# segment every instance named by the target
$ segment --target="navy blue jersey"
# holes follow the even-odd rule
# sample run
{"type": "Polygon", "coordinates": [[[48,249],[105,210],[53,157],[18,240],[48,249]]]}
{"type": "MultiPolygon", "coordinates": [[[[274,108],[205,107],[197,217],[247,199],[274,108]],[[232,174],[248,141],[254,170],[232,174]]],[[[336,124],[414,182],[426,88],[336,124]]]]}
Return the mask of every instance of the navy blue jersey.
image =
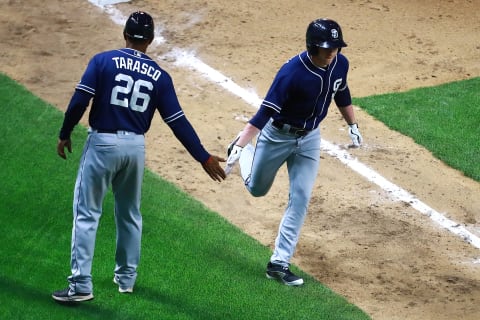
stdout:
{"type": "Polygon", "coordinates": [[[104,130],[124,130],[144,134],[149,129],[155,110],[158,109],[163,119],[167,123],[179,117],[183,116],[183,112],[178,101],[170,75],[159,67],[157,63],[141,52],[129,48],[117,50],[113,50],[97,54],[90,61],[76,89],[85,91],[94,96],[89,117],[89,123],[92,128],[104,130]]]}
{"type": "Polygon", "coordinates": [[[177,98],[172,79],[169,74],[154,61],[145,54],[133,49],[125,48],[98,53],[90,60],[81,80],[77,85],[75,92],[66,111],[63,125],[60,131],[59,138],[63,140],[69,139],[74,126],[77,125],[93,97],[89,118],[89,124],[91,128],[101,131],[113,132],[121,130],[144,134],[149,130],[154,113],[158,110],[163,120],[173,131],[176,137],[196,160],[203,163],[209,158],[209,154],[202,145],[199,138],[190,123],[186,118],[177,98]]]}
{"type": "Polygon", "coordinates": [[[305,51],[287,61],[279,70],[257,113],[249,122],[261,130],[270,117],[281,122],[289,124],[295,127],[311,130],[317,128],[319,124],[326,116],[333,97],[339,107],[351,105],[351,98],[347,83],[347,76],[349,65],[347,58],[339,53],[327,68],[320,68],[314,65],[305,51]]]}

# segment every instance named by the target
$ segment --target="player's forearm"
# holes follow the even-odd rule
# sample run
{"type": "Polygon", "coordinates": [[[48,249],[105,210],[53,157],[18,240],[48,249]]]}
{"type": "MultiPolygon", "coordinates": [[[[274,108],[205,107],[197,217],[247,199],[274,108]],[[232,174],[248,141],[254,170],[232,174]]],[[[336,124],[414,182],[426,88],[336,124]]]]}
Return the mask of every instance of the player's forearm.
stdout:
{"type": "Polygon", "coordinates": [[[177,139],[178,139],[194,159],[201,163],[207,161],[210,155],[206,150],[201,143],[200,139],[192,126],[186,117],[182,117],[177,120],[169,124],[169,125],[177,139]]]}
{"type": "Polygon", "coordinates": [[[235,144],[241,147],[243,147],[249,143],[260,131],[260,129],[256,128],[256,127],[249,123],[247,123],[242,132],[238,140],[235,144]]]}
{"type": "Polygon", "coordinates": [[[84,92],[79,90],[76,90],[72,97],[68,107],[65,113],[63,124],[58,137],[62,140],[66,140],[70,139],[71,133],[82,117],[90,101],[91,96],[84,92]]]}
{"type": "Polygon", "coordinates": [[[348,124],[352,124],[357,123],[354,112],[353,107],[351,104],[345,107],[340,107],[338,108],[343,117],[347,123],[348,124]]]}

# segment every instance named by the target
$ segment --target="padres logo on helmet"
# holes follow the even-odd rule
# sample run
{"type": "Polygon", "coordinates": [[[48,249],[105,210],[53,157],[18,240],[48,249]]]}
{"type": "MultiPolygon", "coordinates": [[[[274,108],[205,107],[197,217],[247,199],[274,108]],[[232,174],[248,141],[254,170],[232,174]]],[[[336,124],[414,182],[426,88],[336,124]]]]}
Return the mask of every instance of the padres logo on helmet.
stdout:
{"type": "Polygon", "coordinates": [[[343,40],[342,30],[338,23],[333,20],[323,18],[312,21],[309,25],[307,29],[306,36],[306,44],[308,52],[312,55],[316,55],[318,52],[318,48],[339,48],[339,51],[342,47],[346,47],[347,45],[343,40]]]}

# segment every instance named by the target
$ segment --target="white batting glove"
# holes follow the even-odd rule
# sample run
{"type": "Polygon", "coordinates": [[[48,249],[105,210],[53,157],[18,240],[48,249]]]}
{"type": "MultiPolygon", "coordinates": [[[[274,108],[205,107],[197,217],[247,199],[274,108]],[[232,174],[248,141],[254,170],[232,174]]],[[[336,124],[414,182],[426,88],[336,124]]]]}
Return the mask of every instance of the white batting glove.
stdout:
{"type": "Polygon", "coordinates": [[[358,124],[356,123],[349,125],[349,134],[354,146],[357,147],[358,147],[362,144],[363,140],[358,128],[358,124]]]}
{"type": "Polygon", "coordinates": [[[244,148],[237,145],[234,145],[226,162],[225,173],[228,175],[231,171],[233,167],[238,161],[240,158],[241,153],[243,149],[244,148]]]}

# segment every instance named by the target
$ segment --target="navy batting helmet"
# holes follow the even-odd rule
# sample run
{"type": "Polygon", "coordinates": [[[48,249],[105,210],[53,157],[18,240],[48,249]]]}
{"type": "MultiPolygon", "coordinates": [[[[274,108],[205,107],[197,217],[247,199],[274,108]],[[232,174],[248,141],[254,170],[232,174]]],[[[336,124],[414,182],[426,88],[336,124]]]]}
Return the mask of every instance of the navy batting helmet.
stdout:
{"type": "Polygon", "coordinates": [[[308,52],[312,55],[316,55],[318,52],[318,48],[339,48],[339,51],[342,47],[346,47],[347,45],[343,40],[342,31],[338,23],[332,20],[323,18],[312,21],[309,25],[307,29],[306,36],[306,44],[308,52]]]}
{"type": "Polygon", "coordinates": [[[148,40],[152,40],[154,37],[154,23],[152,18],[147,12],[138,11],[131,14],[127,20],[125,24],[124,31],[124,35],[131,39],[148,40]]]}

